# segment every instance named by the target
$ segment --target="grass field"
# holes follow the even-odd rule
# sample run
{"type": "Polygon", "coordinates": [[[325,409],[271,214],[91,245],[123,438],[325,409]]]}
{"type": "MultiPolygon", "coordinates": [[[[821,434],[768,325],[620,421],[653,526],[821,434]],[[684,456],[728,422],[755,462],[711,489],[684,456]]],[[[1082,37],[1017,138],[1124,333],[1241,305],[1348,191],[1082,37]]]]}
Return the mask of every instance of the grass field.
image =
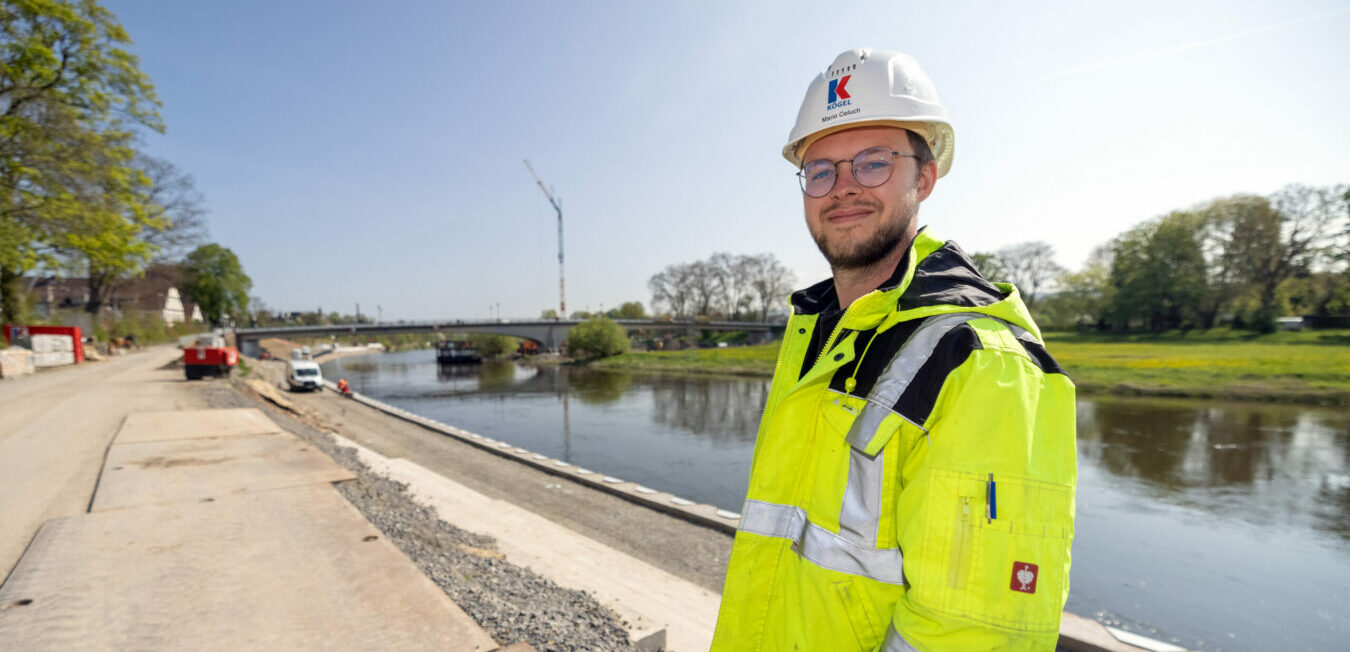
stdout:
{"type": "Polygon", "coordinates": [[[1088,336],[1048,333],[1046,346],[1074,379],[1083,393],[1093,392],[1263,400],[1350,405],[1350,331],[1285,332],[1261,336],[1218,329],[1210,332],[1168,333],[1157,336],[1088,336]]]}
{"type": "MultiPolygon", "coordinates": [[[[1350,331],[1284,332],[1261,336],[1218,328],[1211,331],[1171,332],[1158,335],[1089,335],[1048,333],[1047,347],[1074,380],[1082,394],[1107,393],[1350,405],[1350,331]]],[[[592,363],[596,368],[770,376],[777,354],[777,343],[762,346],[681,351],[631,353],[592,363]]]]}
{"type": "Polygon", "coordinates": [[[695,349],[679,351],[662,351],[629,353],[593,362],[589,366],[600,368],[636,370],[771,376],[778,351],[778,342],[770,344],[719,349],[695,349]]]}

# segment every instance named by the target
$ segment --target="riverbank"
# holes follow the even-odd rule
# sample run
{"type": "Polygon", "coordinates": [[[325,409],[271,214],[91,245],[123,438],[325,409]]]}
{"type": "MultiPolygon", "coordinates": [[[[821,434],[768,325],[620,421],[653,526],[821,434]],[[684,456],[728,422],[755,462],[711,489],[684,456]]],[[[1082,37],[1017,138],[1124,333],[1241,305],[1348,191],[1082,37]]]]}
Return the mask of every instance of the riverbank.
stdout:
{"type": "MultiPolygon", "coordinates": [[[[1119,336],[1047,333],[1047,347],[1074,380],[1083,395],[1103,394],[1217,399],[1350,406],[1350,330],[1287,332],[1260,335],[1218,329],[1212,331],[1119,336]]],[[[635,352],[591,362],[592,368],[647,372],[703,373],[771,377],[779,346],[775,343],[761,346],[677,351],[635,352]]]]}

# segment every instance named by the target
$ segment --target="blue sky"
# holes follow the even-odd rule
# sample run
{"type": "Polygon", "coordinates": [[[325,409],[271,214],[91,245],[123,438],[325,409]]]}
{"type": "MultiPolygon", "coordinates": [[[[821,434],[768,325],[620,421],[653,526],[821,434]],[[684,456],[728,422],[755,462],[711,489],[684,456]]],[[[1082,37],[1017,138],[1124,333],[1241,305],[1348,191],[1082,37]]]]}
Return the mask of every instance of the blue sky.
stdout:
{"type": "Polygon", "coordinates": [[[914,55],[932,78],[956,128],[955,164],[920,211],[920,222],[974,252],[1029,240],[1048,240],[1064,266],[1078,267],[1091,249],[1143,219],[1237,192],[1268,193],[1290,182],[1320,185],[1350,181],[1350,74],[1350,2],[812,3],[282,2],[176,3],[139,1],[107,2],[123,23],[162,100],[167,133],[146,137],[147,150],[191,173],[206,196],[211,237],[238,253],[260,296],[274,308],[382,312],[385,318],[481,318],[498,302],[504,317],[532,317],[557,303],[556,221],[521,160],[527,158],[562,199],[566,221],[568,311],[650,300],[645,280],[668,263],[697,260],[717,251],[777,254],[803,285],[829,275],[805,229],[794,171],[779,155],[808,82],[840,52],[853,47],[896,49],[914,55]]]}

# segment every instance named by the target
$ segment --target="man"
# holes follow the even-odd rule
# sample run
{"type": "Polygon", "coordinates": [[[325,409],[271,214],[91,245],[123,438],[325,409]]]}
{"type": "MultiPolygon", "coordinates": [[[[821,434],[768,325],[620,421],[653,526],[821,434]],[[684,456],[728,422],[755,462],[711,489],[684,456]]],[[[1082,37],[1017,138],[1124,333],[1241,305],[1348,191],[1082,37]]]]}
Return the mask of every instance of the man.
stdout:
{"type": "Polygon", "coordinates": [[[713,650],[1053,650],[1067,591],[1076,477],[1074,386],[1045,349],[1036,326],[1013,286],[985,280],[958,247],[917,228],[917,210],[952,164],[953,130],[930,82],[912,58],[892,51],[854,50],[840,55],[811,83],[783,155],[799,169],[807,227],[832,269],[833,277],[796,293],[756,445],[747,498],[731,556],[713,650]]]}

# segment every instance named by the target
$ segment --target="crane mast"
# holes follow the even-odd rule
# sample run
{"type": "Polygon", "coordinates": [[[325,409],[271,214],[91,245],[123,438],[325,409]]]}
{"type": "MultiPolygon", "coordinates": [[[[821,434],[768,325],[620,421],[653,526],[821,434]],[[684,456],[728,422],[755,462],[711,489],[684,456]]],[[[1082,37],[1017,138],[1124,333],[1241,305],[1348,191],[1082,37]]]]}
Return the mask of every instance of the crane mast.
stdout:
{"type": "Polygon", "coordinates": [[[565,301],[564,260],[563,227],[563,216],[560,199],[554,197],[553,193],[545,186],[527,159],[525,159],[524,163],[537,184],[557,213],[558,239],[559,287],[560,304],[559,317],[564,320],[567,316],[565,301]]]}

